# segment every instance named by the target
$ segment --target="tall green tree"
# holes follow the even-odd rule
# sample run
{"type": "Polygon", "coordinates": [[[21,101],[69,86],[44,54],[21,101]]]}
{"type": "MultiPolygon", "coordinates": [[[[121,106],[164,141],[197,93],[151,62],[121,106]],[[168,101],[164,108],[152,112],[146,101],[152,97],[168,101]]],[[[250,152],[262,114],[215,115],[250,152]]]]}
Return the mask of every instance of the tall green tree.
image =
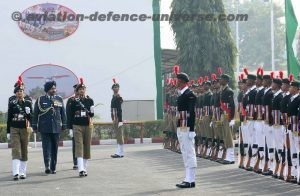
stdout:
{"type": "Polygon", "coordinates": [[[223,72],[233,76],[234,74],[233,70],[236,60],[236,49],[228,22],[229,21],[211,20],[200,20],[196,19],[184,20],[185,15],[190,16],[202,14],[212,14],[215,16],[225,13],[224,6],[222,0],[173,0],[171,7],[171,16],[174,16],[170,21],[170,23],[174,33],[176,46],[178,51],[178,63],[181,67],[181,70],[187,72],[192,77],[196,79],[200,76],[208,75],[213,72],[216,73],[219,66],[223,68],[223,72]],[[179,19],[178,16],[182,16],[179,19]]]}

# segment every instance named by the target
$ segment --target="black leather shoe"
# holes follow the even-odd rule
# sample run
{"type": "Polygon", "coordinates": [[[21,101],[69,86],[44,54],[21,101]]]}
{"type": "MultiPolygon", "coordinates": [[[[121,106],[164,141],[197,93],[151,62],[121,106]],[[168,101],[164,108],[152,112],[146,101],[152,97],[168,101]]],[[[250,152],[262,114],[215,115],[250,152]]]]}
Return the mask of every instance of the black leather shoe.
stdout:
{"type": "Polygon", "coordinates": [[[253,167],[248,167],[250,168],[245,168],[246,171],[253,171],[253,167]]]}
{"type": "Polygon", "coordinates": [[[84,176],[88,176],[88,174],[85,170],[84,172],[84,176]]]}
{"type": "Polygon", "coordinates": [[[294,177],[290,180],[291,183],[295,183],[296,184],[297,183],[297,179],[298,178],[294,177]]]}
{"type": "Polygon", "coordinates": [[[48,168],[46,168],[45,171],[46,174],[50,174],[51,172],[52,171],[48,168]]]}
{"type": "Polygon", "coordinates": [[[245,167],[243,166],[239,166],[240,169],[245,169],[245,167]]]}
{"type": "Polygon", "coordinates": [[[20,179],[26,179],[26,176],[24,175],[20,175],[20,179]]]}
{"type": "Polygon", "coordinates": [[[15,176],[14,174],[13,180],[15,181],[19,180],[19,175],[17,173],[15,176]]]}
{"type": "Polygon", "coordinates": [[[73,167],[73,170],[77,170],[78,168],[77,164],[76,166],[75,164],[73,167]]]}
{"type": "Polygon", "coordinates": [[[220,162],[222,164],[234,164],[236,162],[232,161],[229,161],[225,160],[220,162]]]}
{"type": "Polygon", "coordinates": [[[181,188],[194,188],[195,186],[195,182],[190,182],[192,183],[187,182],[183,182],[179,184],[176,184],[176,187],[181,188]]]}
{"type": "Polygon", "coordinates": [[[84,177],[85,176],[85,172],[84,171],[80,171],[79,173],[79,177],[84,177]]]}
{"type": "Polygon", "coordinates": [[[272,174],[272,177],[275,178],[279,178],[277,174],[272,174]]]}
{"type": "Polygon", "coordinates": [[[262,169],[260,169],[254,172],[258,173],[256,174],[262,174],[262,169]]]}
{"type": "Polygon", "coordinates": [[[113,158],[123,158],[125,156],[115,154],[110,156],[113,158]]]}
{"type": "Polygon", "coordinates": [[[51,171],[51,174],[56,174],[56,170],[52,170],[54,171],[51,171]]]}
{"type": "Polygon", "coordinates": [[[266,172],[262,172],[262,175],[268,176],[273,174],[273,171],[269,170],[266,172]]]}
{"type": "Polygon", "coordinates": [[[283,180],[284,180],[284,176],[279,176],[278,179],[283,180]]]}

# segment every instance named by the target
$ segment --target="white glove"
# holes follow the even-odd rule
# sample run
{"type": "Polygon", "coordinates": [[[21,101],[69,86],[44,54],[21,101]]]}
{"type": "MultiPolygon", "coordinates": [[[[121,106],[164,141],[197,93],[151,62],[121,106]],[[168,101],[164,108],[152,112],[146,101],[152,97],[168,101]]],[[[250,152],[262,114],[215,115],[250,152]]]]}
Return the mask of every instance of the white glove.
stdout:
{"type": "Polygon", "coordinates": [[[229,124],[230,127],[233,127],[235,125],[235,121],[233,120],[231,120],[229,124]]]}
{"type": "Polygon", "coordinates": [[[119,127],[123,126],[123,122],[119,122],[118,124],[118,128],[119,127]]]}
{"type": "Polygon", "coordinates": [[[90,108],[90,112],[93,113],[94,113],[94,110],[95,106],[91,106],[90,108]]]}
{"type": "Polygon", "coordinates": [[[189,132],[189,136],[188,134],[189,139],[191,139],[191,140],[195,138],[196,134],[195,132],[189,132]]]}
{"type": "Polygon", "coordinates": [[[73,130],[71,129],[69,129],[69,135],[72,139],[73,137],[73,130]]]}
{"type": "Polygon", "coordinates": [[[10,133],[7,133],[7,140],[10,140],[10,133]]]}
{"type": "Polygon", "coordinates": [[[213,123],[211,121],[209,126],[212,127],[213,123]]]}
{"type": "Polygon", "coordinates": [[[29,107],[25,107],[25,110],[26,114],[30,114],[30,108],[29,107]]]}

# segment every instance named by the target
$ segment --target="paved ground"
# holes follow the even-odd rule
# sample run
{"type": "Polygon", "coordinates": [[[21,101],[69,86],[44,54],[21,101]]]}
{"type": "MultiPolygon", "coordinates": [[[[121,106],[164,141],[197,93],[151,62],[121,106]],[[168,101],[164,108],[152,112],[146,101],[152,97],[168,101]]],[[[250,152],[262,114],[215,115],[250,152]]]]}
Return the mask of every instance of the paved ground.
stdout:
{"type": "Polygon", "coordinates": [[[30,149],[28,175],[28,179],[16,182],[12,181],[10,169],[11,165],[10,149],[4,149],[0,150],[0,195],[7,196],[11,195],[34,196],[44,196],[53,195],[57,196],[68,195],[73,196],[82,195],[86,196],[115,195],[135,196],[144,195],[215,195],[289,195],[300,195],[300,186],[286,183],[278,180],[237,169],[236,165],[225,166],[206,160],[198,159],[197,183],[196,188],[183,190],[177,189],[174,185],[183,179],[183,171],[181,155],[162,149],[160,144],[153,144],[149,145],[127,145],[125,148],[127,152],[126,157],[122,159],[111,159],[110,154],[114,152],[114,146],[93,146],[92,151],[92,159],[89,165],[89,176],[85,178],[79,178],[77,171],[72,170],[71,152],[71,148],[60,148],[59,151],[57,174],[48,176],[43,173],[42,154],[41,149],[30,149]]]}

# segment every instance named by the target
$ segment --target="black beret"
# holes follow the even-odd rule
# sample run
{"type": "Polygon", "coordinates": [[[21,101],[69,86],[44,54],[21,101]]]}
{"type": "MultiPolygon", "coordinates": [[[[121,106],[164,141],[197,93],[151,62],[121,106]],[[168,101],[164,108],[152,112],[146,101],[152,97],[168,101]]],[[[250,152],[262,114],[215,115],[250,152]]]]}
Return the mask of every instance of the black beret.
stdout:
{"type": "Polygon", "coordinates": [[[230,76],[226,74],[222,74],[221,77],[221,79],[223,79],[227,81],[228,83],[230,81],[231,77],[230,76]]]}
{"type": "Polygon", "coordinates": [[[291,86],[298,87],[299,89],[300,83],[298,81],[294,81],[290,83],[291,86]]]}
{"type": "Polygon", "coordinates": [[[256,79],[258,79],[263,80],[263,76],[261,75],[257,75],[256,79]]]}
{"type": "Polygon", "coordinates": [[[254,80],[256,80],[257,77],[256,76],[252,74],[248,74],[247,77],[247,79],[254,80]]]}
{"type": "Polygon", "coordinates": [[[118,83],[114,83],[111,88],[112,88],[112,89],[116,87],[119,88],[120,88],[120,85],[118,83]]]}
{"type": "Polygon", "coordinates": [[[271,80],[271,76],[269,75],[263,75],[263,79],[270,80],[271,80]]]}
{"type": "Polygon", "coordinates": [[[14,89],[14,94],[19,90],[24,90],[24,88],[25,87],[16,85],[14,89]]]}
{"type": "Polygon", "coordinates": [[[276,79],[273,79],[273,83],[280,85],[282,85],[282,80],[278,78],[274,78],[276,79]]]}
{"type": "Polygon", "coordinates": [[[49,81],[45,83],[44,86],[44,90],[46,93],[54,86],[56,86],[56,82],[54,81],[49,81]]]}
{"type": "Polygon", "coordinates": [[[87,87],[83,84],[77,84],[75,90],[77,91],[81,88],[85,88],[87,87]]]}
{"type": "MultiPolygon", "coordinates": [[[[14,85],[14,89],[15,88],[20,85],[18,83],[17,81],[14,85]]],[[[21,84],[22,85],[24,86],[24,83],[22,81],[21,84]]]]}
{"type": "Polygon", "coordinates": [[[290,82],[288,78],[284,78],[283,80],[282,78],[282,83],[285,84],[290,84],[290,82]]]}
{"type": "Polygon", "coordinates": [[[177,79],[183,80],[185,82],[189,82],[189,78],[187,74],[185,73],[180,73],[178,74],[177,75],[177,79]]]}
{"type": "Polygon", "coordinates": [[[208,81],[204,82],[204,85],[208,85],[211,86],[211,81],[208,81]]]}

